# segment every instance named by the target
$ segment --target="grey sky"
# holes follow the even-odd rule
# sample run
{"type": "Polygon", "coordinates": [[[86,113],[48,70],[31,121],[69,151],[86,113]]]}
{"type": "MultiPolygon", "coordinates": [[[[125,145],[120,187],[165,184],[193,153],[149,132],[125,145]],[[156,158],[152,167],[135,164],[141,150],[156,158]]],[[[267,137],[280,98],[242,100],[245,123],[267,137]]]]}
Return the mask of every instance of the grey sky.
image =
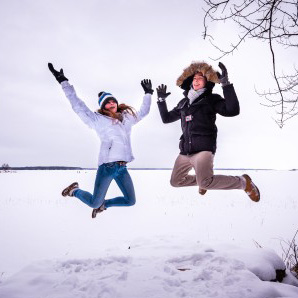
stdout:
{"type": "MultiPolygon", "coordinates": [[[[99,141],[94,132],[84,125],[71,109],[58,84],[47,68],[47,63],[52,62],[57,69],[63,68],[66,76],[75,87],[78,94],[92,110],[97,110],[97,95],[99,91],[109,91],[120,101],[137,108],[141,105],[143,93],[140,82],[143,78],[151,78],[155,89],[160,83],[165,83],[172,94],[167,101],[170,109],[182,98],[182,92],[175,84],[183,69],[194,60],[204,60],[216,67],[218,63],[208,58],[216,56],[216,52],[208,42],[202,39],[203,25],[202,1],[195,0],[179,1],[138,0],[34,1],[0,0],[0,140],[0,163],[8,163],[12,166],[45,165],[96,167],[99,147],[99,141]]],[[[241,113],[238,117],[226,118],[219,116],[217,122],[219,130],[218,149],[215,160],[215,167],[298,168],[296,132],[298,127],[296,118],[281,131],[271,118],[271,112],[259,104],[260,100],[254,91],[255,86],[263,90],[270,81],[270,63],[268,48],[248,41],[235,55],[221,60],[227,66],[230,79],[234,84],[240,103],[241,113]]],[[[156,92],[154,92],[151,113],[133,129],[132,135],[133,151],[136,159],[130,167],[172,167],[178,151],[178,142],[181,132],[179,123],[162,125],[156,104],[156,92]]],[[[223,42],[228,43],[232,28],[223,29],[213,26],[213,32],[221,34],[223,42]]],[[[291,56],[282,57],[284,65],[291,65],[291,56]]],[[[216,86],[214,92],[222,94],[221,86],[216,86]]]]}

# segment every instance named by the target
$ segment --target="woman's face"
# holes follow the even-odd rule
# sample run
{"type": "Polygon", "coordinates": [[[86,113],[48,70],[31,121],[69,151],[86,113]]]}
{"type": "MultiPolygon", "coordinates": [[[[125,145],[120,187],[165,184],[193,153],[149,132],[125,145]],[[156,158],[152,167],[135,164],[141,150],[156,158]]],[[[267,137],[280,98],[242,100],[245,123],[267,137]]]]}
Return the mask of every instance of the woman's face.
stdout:
{"type": "Polygon", "coordinates": [[[109,100],[107,104],[106,102],[104,109],[112,112],[115,113],[117,112],[117,103],[113,100],[109,100]]]}
{"type": "Polygon", "coordinates": [[[206,83],[206,81],[205,77],[199,74],[196,74],[193,79],[193,84],[192,82],[193,88],[195,91],[205,87],[206,83]]]}

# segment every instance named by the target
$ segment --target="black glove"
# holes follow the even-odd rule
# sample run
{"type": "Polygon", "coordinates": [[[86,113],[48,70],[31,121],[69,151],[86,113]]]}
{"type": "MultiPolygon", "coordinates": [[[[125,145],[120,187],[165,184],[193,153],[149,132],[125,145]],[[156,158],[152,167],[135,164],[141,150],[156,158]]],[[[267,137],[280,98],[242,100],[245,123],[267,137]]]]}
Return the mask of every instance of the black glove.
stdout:
{"type": "Polygon", "coordinates": [[[218,71],[217,74],[219,79],[223,87],[230,84],[228,77],[228,73],[226,68],[224,64],[220,62],[219,62],[218,66],[219,66],[222,72],[222,73],[221,75],[218,71]]]}
{"type": "Polygon", "coordinates": [[[48,67],[49,69],[52,73],[58,82],[61,83],[64,81],[68,81],[68,79],[64,76],[63,69],[60,69],[60,71],[55,70],[52,64],[53,63],[48,63],[48,67]]]}
{"type": "Polygon", "coordinates": [[[160,87],[159,85],[157,89],[156,87],[157,93],[158,101],[165,101],[165,99],[172,93],[170,92],[167,93],[167,86],[163,84],[160,85],[160,87]]]}
{"type": "Polygon", "coordinates": [[[141,81],[141,84],[145,92],[146,95],[148,93],[152,95],[154,91],[152,88],[151,80],[150,79],[148,80],[149,79],[145,79],[141,81]]]}

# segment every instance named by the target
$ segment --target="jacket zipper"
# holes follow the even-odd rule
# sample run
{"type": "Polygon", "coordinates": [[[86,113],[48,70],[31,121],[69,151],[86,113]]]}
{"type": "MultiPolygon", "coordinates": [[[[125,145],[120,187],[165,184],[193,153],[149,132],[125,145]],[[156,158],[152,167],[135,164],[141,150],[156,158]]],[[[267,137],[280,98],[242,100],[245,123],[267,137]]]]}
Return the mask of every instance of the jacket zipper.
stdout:
{"type": "MultiPolygon", "coordinates": [[[[192,143],[191,140],[190,126],[190,122],[192,121],[186,121],[186,120],[185,118],[186,124],[186,139],[185,137],[186,144],[186,154],[190,154],[191,150],[192,143]]],[[[186,114],[185,117],[186,119],[186,114]]]]}
{"type": "Polygon", "coordinates": [[[190,122],[189,120],[187,128],[188,132],[188,144],[189,148],[188,153],[189,155],[191,153],[191,149],[192,145],[191,139],[190,124],[191,120],[190,122]]]}

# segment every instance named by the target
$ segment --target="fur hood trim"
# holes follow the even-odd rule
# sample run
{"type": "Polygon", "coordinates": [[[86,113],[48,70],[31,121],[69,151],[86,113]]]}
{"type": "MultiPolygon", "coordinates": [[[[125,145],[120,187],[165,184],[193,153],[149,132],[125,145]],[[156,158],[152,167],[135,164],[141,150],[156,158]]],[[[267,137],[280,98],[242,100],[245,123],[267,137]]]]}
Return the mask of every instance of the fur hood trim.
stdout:
{"type": "Polygon", "coordinates": [[[182,74],[177,80],[176,84],[184,89],[182,86],[184,81],[189,78],[195,75],[195,73],[200,72],[206,77],[208,82],[209,81],[215,83],[220,83],[216,72],[212,67],[212,66],[202,61],[203,62],[197,62],[195,61],[190,64],[187,68],[185,68],[182,74]]]}

